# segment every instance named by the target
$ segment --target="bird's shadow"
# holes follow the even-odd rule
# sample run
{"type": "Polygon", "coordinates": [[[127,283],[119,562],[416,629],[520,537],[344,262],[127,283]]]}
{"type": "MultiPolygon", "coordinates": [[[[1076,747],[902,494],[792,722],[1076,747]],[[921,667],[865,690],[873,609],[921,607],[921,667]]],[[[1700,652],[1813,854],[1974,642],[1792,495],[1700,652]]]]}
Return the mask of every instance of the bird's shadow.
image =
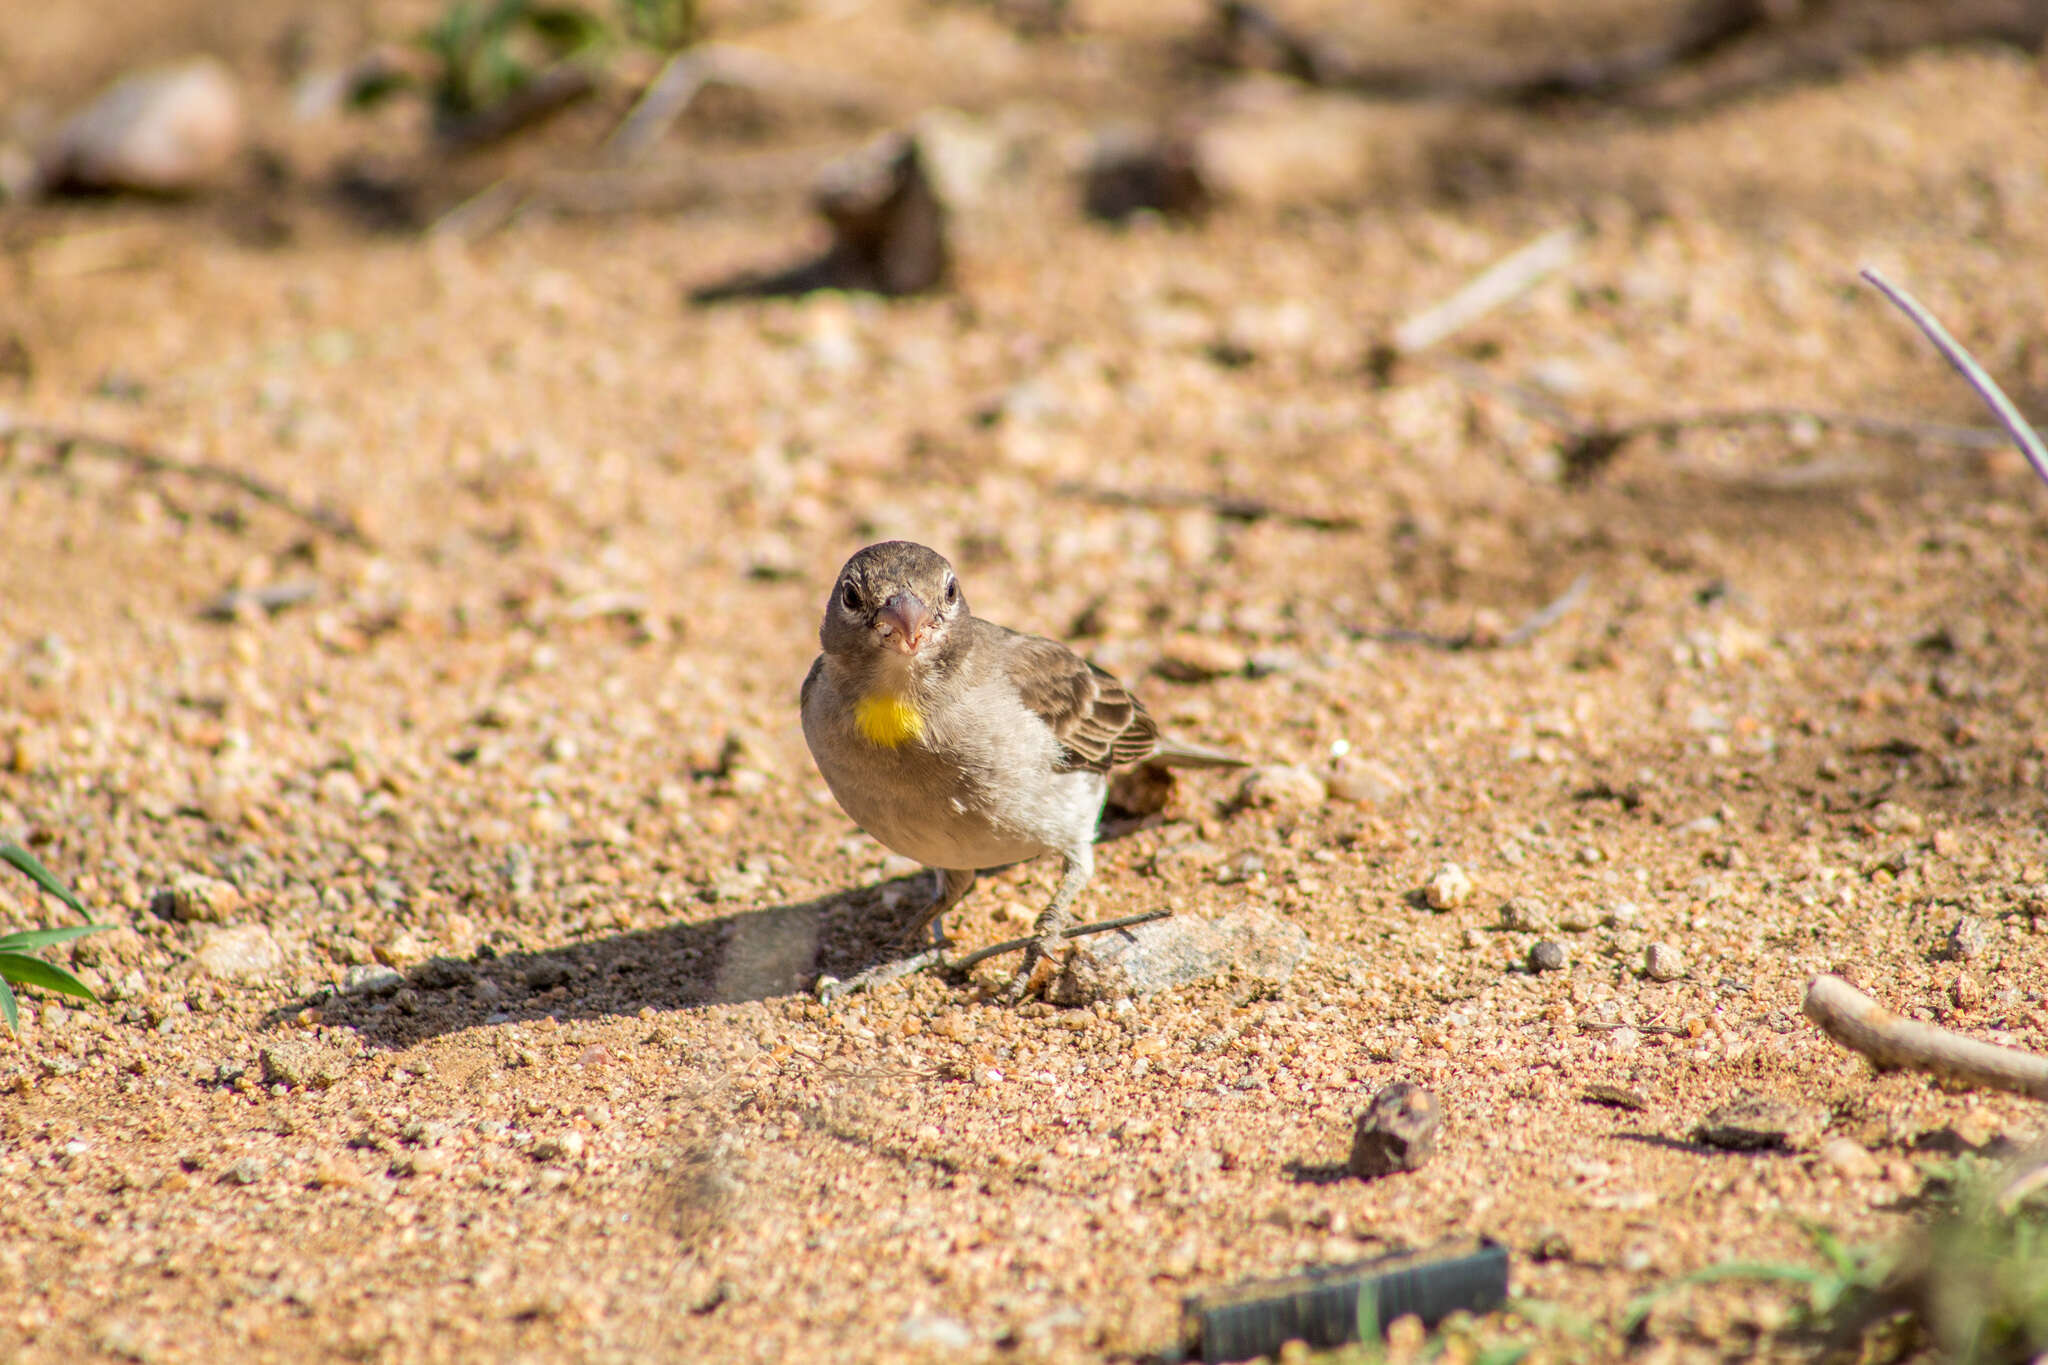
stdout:
{"type": "MultiPolygon", "coordinates": [[[[534,952],[494,953],[486,947],[470,958],[436,957],[373,989],[335,994],[318,1001],[324,1023],[352,1029],[375,1047],[402,1048],[458,1030],[550,1016],[562,1021],[631,1015],[646,1007],[667,1010],[760,1000],[807,991],[822,973],[845,977],[897,954],[900,931],[931,894],[930,874],[920,873],[877,885],[646,930],[636,930],[534,952]]],[[[275,1013],[280,1021],[306,1005],[302,1000],[275,1013]]]]}

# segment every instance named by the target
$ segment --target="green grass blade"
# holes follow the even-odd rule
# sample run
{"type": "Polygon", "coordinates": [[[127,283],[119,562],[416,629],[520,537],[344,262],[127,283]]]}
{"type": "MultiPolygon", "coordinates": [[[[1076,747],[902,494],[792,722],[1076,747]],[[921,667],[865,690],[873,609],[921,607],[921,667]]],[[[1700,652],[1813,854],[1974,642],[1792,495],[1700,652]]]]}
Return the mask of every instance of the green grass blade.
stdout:
{"type": "Polygon", "coordinates": [[[0,978],[0,1019],[3,1019],[11,1032],[18,1032],[18,1005],[14,994],[4,978],[0,978]]]}
{"type": "Polygon", "coordinates": [[[81,926],[65,926],[17,932],[0,936],[0,951],[25,951],[75,939],[92,934],[112,930],[117,925],[94,923],[81,926]]]}
{"type": "Polygon", "coordinates": [[[1810,1290],[1833,1279],[1832,1273],[1808,1267],[1776,1263],[1727,1262],[1700,1268],[1664,1285],[1637,1296],[1625,1309],[1621,1330],[1625,1336],[1635,1332],[1658,1302],[1673,1293],[1688,1286],[1744,1279],[1805,1286],[1810,1290]]]}
{"type": "Polygon", "coordinates": [[[96,1001],[97,997],[84,983],[67,970],[38,958],[24,954],[0,951],[0,980],[25,985],[96,1001]]]}
{"type": "Polygon", "coordinates": [[[92,917],[80,901],[27,850],[11,842],[0,842],[0,860],[12,865],[29,877],[44,891],[56,897],[91,923],[92,917]]]}

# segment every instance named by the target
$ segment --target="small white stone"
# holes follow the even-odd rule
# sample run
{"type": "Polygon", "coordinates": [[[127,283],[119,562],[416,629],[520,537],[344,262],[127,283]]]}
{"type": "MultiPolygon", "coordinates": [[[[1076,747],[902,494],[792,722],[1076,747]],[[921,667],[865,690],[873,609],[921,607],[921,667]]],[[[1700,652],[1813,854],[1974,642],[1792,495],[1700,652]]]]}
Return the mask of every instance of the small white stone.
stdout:
{"type": "Polygon", "coordinates": [[[1446,911],[1460,907],[1469,902],[1476,890],[1473,881],[1457,863],[1446,863],[1435,874],[1425,888],[1425,897],[1431,909],[1446,911]]]}

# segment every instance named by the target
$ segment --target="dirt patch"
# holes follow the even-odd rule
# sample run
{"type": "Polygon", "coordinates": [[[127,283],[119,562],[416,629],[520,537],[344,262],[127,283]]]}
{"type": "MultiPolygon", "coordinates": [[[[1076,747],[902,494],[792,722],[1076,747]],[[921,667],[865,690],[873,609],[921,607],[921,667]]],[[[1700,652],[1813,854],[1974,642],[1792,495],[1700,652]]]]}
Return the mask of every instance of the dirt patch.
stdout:
{"type": "MultiPolygon", "coordinates": [[[[10,1359],[1129,1359],[1172,1341],[1183,1294],[1458,1235],[1507,1243],[1517,1290],[1611,1322],[1631,1295],[1720,1257],[1801,1257],[1806,1219],[1877,1244],[1909,1227],[1925,1159],[2032,1134],[2032,1106],[1867,1072],[1798,1016],[1805,979],[1839,968],[1899,1011],[2048,1050],[2048,712],[2035,685],[2048,635],[2048,497],[2014,457],[1797,422],[1638,439],[1584,484],[1564,481],[1557,428],[1505,387],[1598,421],[1768,405],[1976,424],[1975,401],[1854,272],[1872,262],[1923,297],[2027,406],[2048,392],[2040,310],[2048,98],[2028,56],[1992,45],[1916,53],[1669,118],[1382,104],[1189,65],[1199,7],[1081,6],[1078,34],[1023,39],[979,6],[790,7],[729,37],[888,92],[868,113],[684,125],[669,154],[802,169],[933,103],[957,106],[995,159],[955,210],[951,288],[892,303],[835,294],[690,307],[688,290],[819,247],[799,172],[664,211],[518,213],[468,243],[365,228],[335,177],[370,151],[434,216],[499,176],[570,155],[623,111],[601,99],[508,152],[443,168],[400,114],[295,125],[274,47],[293,6],[184,27],[204,7],[148,5],[134,57],[211,47],[247,79],[273,170],[196,201],[17,205],[0,222],[1,418],[141,443],[345,513],[366,544],[232,485],[26,435],[0,445],[0,821],[122,929],[68,950],[109,999],[93,1009],[35,1001],[0,1052],[0,1354],[10,1359]],[[1305,931],[1310,955],[1285,985],[1239,978],[1077,1011],[992,1004],[1001,961],[963,988],[923,977],[826,1009],[807,986],[874,961],[924,885],[836,811],[803,750],[795,704],[831,575],[859,543],[900,534],[947,551],[983,615],[1075,641],[1187,739],[1348,778],[1308,808],[1241,808],[1230,775],[1184,776],[1164,817],[1103,845],[1081,917],[1257,908],[1305,931]],[[1238,165],[1321,167],[1218,203],[1196,224],[1089,224],[1075,178],[1096,127],[1185,108],[1233,125],[1238,165]],[[1528,240],[1578,223],[1584,244],[1553,277],[1424,356],[1385,363],[1392,328],[1528,240]],[[1443,1107],[1430,1164],[1372,1182],[1341,1176],[1357,1112],[1392,1081],[1424,1085],[1443,1107]],[[1790,1145],[1731,1153],[1695,1140],[1708,1115],[1746,1095],[1812,1112],[1790,1145]],[[227,883],[218,920],[151,909],[194,874],[227,883]],[[1425,891],[1452,862],[1472,884],[1439,911],[1425,891]],[[1584,576],[1570,611],[1512,635],[1584,576]]],[[[4,62],[10,99],[67,106],[124,65],[63,6],[4,62]]],[[[1765,1307],[1731,1290],[1654,1320],[1660,1350],[1746,1356],[1775,1349],[1765,1307]]],[[[1025,933],[1057,870],[1029,865],[984,878],[950,926],[964,947],[1025,933]]],[[[342,61],[365,36],[307,13],[308,62],[342,61]]],[[[364,33],[403,34],[426,6],[371,6],[364,33]]],[[[0,925],[48,919],[8,883],[0,925]]]]}

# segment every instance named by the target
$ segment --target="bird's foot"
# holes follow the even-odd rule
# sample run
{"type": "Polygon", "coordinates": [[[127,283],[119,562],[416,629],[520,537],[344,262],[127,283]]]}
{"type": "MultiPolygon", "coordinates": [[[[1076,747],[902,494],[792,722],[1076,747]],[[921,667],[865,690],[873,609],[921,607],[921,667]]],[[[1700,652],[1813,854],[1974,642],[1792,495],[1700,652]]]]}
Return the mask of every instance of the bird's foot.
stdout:
{"type": "Polygon", "coordinates": [[[1049,978],[1053,961],[1053,950],[1060,944],[1061,936],[1057,933],[1038,937],[1026,948],[1024,958],[1016,973],[1002,991],[1000,998],[1007,1004],[1019,1004],[1037,987],[1042,988],[1044,981],[1040,978],[1049,978]]]}

